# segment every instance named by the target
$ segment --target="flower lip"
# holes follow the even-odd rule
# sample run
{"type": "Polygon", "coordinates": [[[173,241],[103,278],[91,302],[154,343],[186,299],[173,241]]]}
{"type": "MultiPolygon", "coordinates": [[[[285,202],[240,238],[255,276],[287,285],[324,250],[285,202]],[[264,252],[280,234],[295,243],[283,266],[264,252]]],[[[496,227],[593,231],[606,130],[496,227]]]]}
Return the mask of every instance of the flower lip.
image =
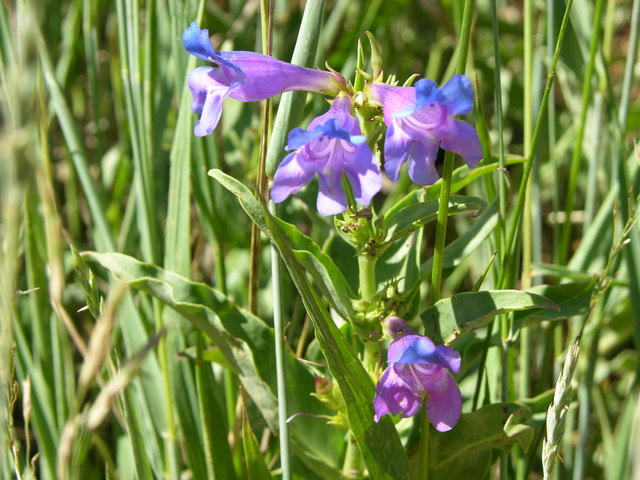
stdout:
{"type": "Polygon", "coordinates": [[[203,60],[209,61],[218,64],[226,76],[228,81],[232,83],[244,83],[246,76],[243,71],[231,62],[226,60],[223,54],[216,52],[211,43],[208,29],[200,29],[196,22],[192,22],[188,28],[183,32],[183,44],[187,52],[203,60]]]}
{"type": "Polygon", "coordinates": [[[286,91],[299,90],[336,94],[345,88],[344,79],[337,73],[301,67],[256,52],[236,51],[217,52],[211,44],[208,30],[199,28],[194,21],[183,33],[183,43],[186,50],[197,58],[215,63],[216,67],[198,67],[189,75],[188,84],[194,98],[192,109],[195,113],[201,114],[202,118],[196,125],[194,132],[197,136],[208,135],[216,127],[220,117],[223,101],[228,97],[245,102],[260,101],[286,91]]]}
{"type": "Polygon", "coordinates": [[[455,115],[467,113],[472,110],[474,94],[471,81],[463,75],[456,75],[440,88],[430,79],[422,79],[417,82],[415,87],[399,87],[374,82],[368,86],[368,95],[372,102],[381,103],[384,113],[384,121],[387,127],[384,145],[385,170],[392,181],[398,180],[401,164],[408,163],[409,176],[414,183],[424,186],[432,184],[437,180],[438,175],[435,164],[439,148],[453,152],[461,156],[470,168],[476,165],[483,155],[479,139],[474,127],[465,121],[454,118],[455,115]]]}
{"type": "Polygon", "coordinates": [[[388,350],[388,367],[382,375],[377,385],[374,400],[374,421],[378,422],[380,418],[388,413],[405,417],[409,417],[417,413],[424,400],[427,417],[437,430],[442,432],[447,431],[455,426],[461,415],[462,398],[458,386],[447,370],[458,372],[460,367],[460,355],[452,348],[442,345],[435,346],[429,338],[416,334],[399,317],[390,317],[385,322],[385,326],[395,338],[388,350]]]}
{"type": "Polygon", "coordinates": [[[370,148],[366,143],[366,138],[362,135],[356,119],[351,114],[351,98],[339,95],[333,102],[328,112],[314,119],[307,129],[296,128],[290,132],[286,149],[292,151],[280,164],[274,176],[271,197],[274,202],[278,203],[301,190],[317,173],[319,182],[319,189],[317,201],[318,212],[323,215],[333,215],[343,212],[347,207],[347,197],[342,185],[343,174],[347,177],[352,187],[355,200],[361,205],[368,206],[373,198],[380,190],[382,183],[380,169],[370,148]]]}

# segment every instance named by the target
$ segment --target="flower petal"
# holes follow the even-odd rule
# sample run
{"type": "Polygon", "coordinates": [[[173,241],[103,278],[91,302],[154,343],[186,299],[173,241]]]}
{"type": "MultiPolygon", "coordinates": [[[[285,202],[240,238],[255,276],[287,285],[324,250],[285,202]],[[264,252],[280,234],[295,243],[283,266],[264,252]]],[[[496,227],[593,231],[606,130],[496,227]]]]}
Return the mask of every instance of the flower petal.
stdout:
{"type": "Polygon", "coordinates": [[[448,374],[444,373],[444,376],[437,390],[430,391],[426,401],[426,413],[430,423],[434,426],[437,431],[444,432],[452,429],[458,421],[461,415],[462,400],[460,391],[454,379],[448,374]]]}
{"type": "Polygon", "coordinates": [[[385,319],[383,323],[386,331],[395,341],[405,336],[410,335],[419,335],[409,327],[402,318],[393,316],[385,319]]]}
{"type": "Polygon", "coordinates": [[[412,153],[415,141],[399,127],[396,122],[391,122],[388,126],[385,138],[384,151],[384,166],[387,176],[394,182],[398,180],[399,176],[399,172],[402,165],[412,153]]]}
{"type": "Polygon", "coordinates": [[[200,29],[196,22],[192,22],[189,27],[184,30],[182,39],[185,48],[190,54],[195,56],[198,58],[209,61],[215,60],[218,55],[211,45],[209,35],[208,29],[200,29]]]}
{"type": "Polygon", "coordinates": [[[290,131],[288,138],[288,143],[284,150],[290,151],[298,149],[313,141],[318,139],[324,135],[324,132],[320,129],[316,128],[310,131],[300,128],[295,128],[290,131]]]}
{"type": "Polygon", "coordinates": [[[211,89],[207,92],[205,101],[202,108],[201,117],[196,123],[194,127],[194,134],[197,136],[205,136],[210,134],[217,125],[221,116],[223,100],[228,96],[229,92],[228,88],[214,88],[216,89],[211,89]]]}
{"type": "Polygon", "coordinates": [[[279,203],[283,201],[291,195],[296,193],[311,181],[314,175],[314,170],[307,165],[302,152],[293,152],[285,157],[285,158],[278,167],[275,173],[271,190],[271,198],[275,203],[279,203]]]}
{"type": "Polygon", "coordinates": [[[433,342],[427,337],[419,335],[407,335],[391,343],[388,350],[387,359],[388,363],[423,363],[437,364],[440,359],[435,346],[433,342]]]}
{"type": "Polygon", "coordinates": [[[439,103],[440,98],[438,86],[434,81],[425,78],[418,81],[415,86],[416,90],[416,100],[414,109],[410,113],[423,108],[434,103],[439,103]]]}
{"type": "Polygon", "coordinates": [[[408,167],[409,176],[414,183],[418,185],[424,186],[433,184],[439,177],[438,173],[435,167],[435,163],[438,149],[438,143],[436,139],[433,139],[429,133],[425,132],[424,136],[421,140],[414,143],[414,147],[409,158],[408,167]]]}
{"type": "Polygon", "coordinates": [[[453,348],[449,347],[445,345],[438,345],[436,348],[439,359],[437,363],[442,366],[457,374],[459,373],[461,364],[461,357],[458,351],[453,348]]]}
{"type": "Polygon", "coordinates": [[[370,204],[372,199],[380,190],[382,186],[382,178],[380,169],[376,162],[373,154],[370,148],[367,144],[363,144],[358,147],[354,157],[347,164],[345,170],[350,181],[355,199],[360,204],[366,206],[370,204]]]}
{"type": "Polygon", "coordinates": [[[374,421],[378,422],[381,417],[389,413],[396,415],[400,414],[403,417],[409,417],[417,413],[422,403],[422,397],[413,392],[394,371],[390,366],[382,375],[377,385],[374,400],[374,421]]]}
{"type": "Polygon", "coordinates": [[[474,91],[470,79],[464,75],[456,74],[439,90],[438,95],[439,96],[438,103],[446,105],[451,115],[466,114],[472,110],[474,103],[474,91]]]}
{"type": "Polygon", "coordinates": [[[468,123],[461,120],[451,119],[443,125],[434,130],[441,140],[441,148],[451,151],[461,156],[470,168],[476,166],[483,156],[482,149],[477,133],[474,127],[468,123]]]}
{"type": "Polygon", "coordinates": [[[331,171],[327,173],[319,172],[319,190],[317,200],[317,207],[318,211],[321,215],[328,216],[341,213],[347,209],[347,198],[341,183],[342,175],[342,171],[331,171]]]}

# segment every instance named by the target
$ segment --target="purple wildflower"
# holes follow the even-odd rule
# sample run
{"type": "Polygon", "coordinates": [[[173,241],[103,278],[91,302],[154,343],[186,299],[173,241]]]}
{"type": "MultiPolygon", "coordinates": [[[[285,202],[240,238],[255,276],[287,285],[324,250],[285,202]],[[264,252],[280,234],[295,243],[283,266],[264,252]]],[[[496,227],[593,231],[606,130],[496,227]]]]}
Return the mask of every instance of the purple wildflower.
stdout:
{"type": "Polygon", "coordinates": [[[394,339],[388,350],[387,361],[389,365],[378,382],[374,399],[375,419],[377,423],[381,417],[388,413],[405,417],[410,417],[417,413],[426,397],[426,415],[437,431],[444,432],[452,429],[460,418],[462,401],[460,390],[448,371],[459,373],[461,360],[458,352],[452,348],[443,345],[435,346],[429,338],[419,335],[407,327],[403,320],[397,317],[390,317],[385,321],[394,339]]]}
{"type": "Polygon", "coordinates": [[[194,21],[183,33],[183,43],[186,50],[191,54],[201,59],[215,63],[219,68],[205,66],[197,68],[191,72],[188,78],[188,85],[193,95],[192,111],[202,116],[195,126],[194,133],[198,136],[209,135],[219,122],[223,100],[228,96],[244,102],[260,101],[285,91],[302,90],[324,93],[335,94],[343,87],[344,81],[339,74],[296,66],[269,56],[253,52],[240,51],[216,52],[211,45],[207,29],[200,29],[194,21]]]}
{"type": "Polygon", "coordinates": [[[387,126],[384,151],[386,173],[391,180],[396,181],[402,164],[408,160],[410,177],[414,183],[423,186],[433,184],[438,178],[435,163],[439,147],[453,152],[461,156],[470,168],[475,166],[482,157],[481,145],[474,127],[467,122],[455,119],[454,115],[469,113],[473,106],[473,90],[470,80],[463,75],[455,75],[442,88],[438,88],[436,83],[428,79],[422,79],[417,82],[415,87],[399,87],[376,83],[369,86],[369,95],[371,100],[382,104],[384,113],[384,121],[387,126]]]}
{"type": "Polygon", "coordinates": [[[362,136],[357,120],[351,114],[351,99],[346,96],[339,96],[333,102],[328,112],[314,119],[306,130],[299,128],[294,129],[290,132],[286,149],[295,151],[286,156],[275,173],[271,190],[271,198],[277,204],[299,191],[312,180],[316,173],[319,178],[319,191],[317,199],[317,209],[321,215],[333,215],[345,211],[347,207],[347,197],[342,185],[343,172],[347,177],[352,187],[355,199],[360,205],[368,206],[373,198],[381,189],[382,179],[380,169],[370,148],[366,143],[366,137],[362,136]]]}

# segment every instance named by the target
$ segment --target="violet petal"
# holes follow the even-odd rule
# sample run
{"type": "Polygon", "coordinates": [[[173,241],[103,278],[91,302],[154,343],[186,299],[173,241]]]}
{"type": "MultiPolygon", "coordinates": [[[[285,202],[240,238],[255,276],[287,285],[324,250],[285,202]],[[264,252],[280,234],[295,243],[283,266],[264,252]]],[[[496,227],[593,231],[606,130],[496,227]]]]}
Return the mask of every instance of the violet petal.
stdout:
{"type": "Polygon", "coordinates": [[[390,366],[382,375],[377,385],[374,400],[374,421],[378,422],[381,417],[389,413],[405,417],[409,417],[417,413],[422,403],[422,397],[418,395],[404,383],[404,382],[394,371],[390,366]]]}
{"type": "Polygon", "coordinates": [[[452,429],[458,421],[461,415],[462,400],[460,391],[455,381],[450,375],[443,371],[443,377],[438,389],[430,391],[426,401],[426,413],[430,423],[434,426],[437,431],[444,432],[452,429]]]}

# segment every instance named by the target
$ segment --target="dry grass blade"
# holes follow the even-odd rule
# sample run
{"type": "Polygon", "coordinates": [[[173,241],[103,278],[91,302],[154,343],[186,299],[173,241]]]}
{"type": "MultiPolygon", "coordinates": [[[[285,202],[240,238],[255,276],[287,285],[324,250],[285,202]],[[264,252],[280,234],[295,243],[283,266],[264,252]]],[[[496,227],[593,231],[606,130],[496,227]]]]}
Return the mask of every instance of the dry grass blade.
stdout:
{"type": "Polygon", "coordinates": [[[559,375],[556,385],[553,401],[549,407],[547,414],[546,425],[546,436],[544,440],[542,452],[542,457],[544,480],[550,479],[553,473],[558,457],[559,448],[561,443],[565,425],[566,417],[573,394],[573,390],[571,384],[577,362],[579,351],[579,339],[576,339],[568,351],[562,370],[559,375]]]}

